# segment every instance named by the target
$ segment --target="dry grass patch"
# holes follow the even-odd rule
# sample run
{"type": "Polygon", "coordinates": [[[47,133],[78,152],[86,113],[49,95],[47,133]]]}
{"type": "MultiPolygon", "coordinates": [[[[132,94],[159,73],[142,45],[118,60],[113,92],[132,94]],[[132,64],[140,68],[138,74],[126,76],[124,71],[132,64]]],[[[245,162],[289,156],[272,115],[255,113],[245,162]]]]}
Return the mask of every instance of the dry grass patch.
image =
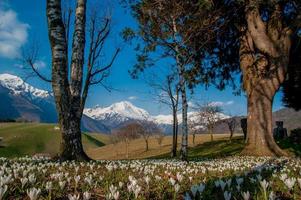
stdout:
{"type": "MultiPolygon", "coordinates": [[[[145,152],[145,141],[142,139],[137,139],[130,142],[129,149],[129,159],[140,159],[152,157],[157,156],[164,154],[168,154],[171,150],[172,138],[171,136],[166,136],[163,140],[162,144],[160,147],[155,137],[150,138],[149,143],[149,150],[145,152]]],[[[103,159],[114,160],[122,159],[126,159],[126,143],[120,142],[116,144],[109,144],[102,147],[87,150],[88,155],[97,160],[103,159]]],[[[210,142],[210,134],[202,134],[200,135],[196,135],[195,141],[195,145],[203,144],[205,142],[210,142]]],[[[213,139],[217,140],[228,139],[230,134],[215,134],[213,139]]],[[[192,137],[190,134],[189,139],[189,147],[193,147],[192,141],[192,137]]],[[[180,147],[181,137],[178,137],[178,147],[180,147]]]]}

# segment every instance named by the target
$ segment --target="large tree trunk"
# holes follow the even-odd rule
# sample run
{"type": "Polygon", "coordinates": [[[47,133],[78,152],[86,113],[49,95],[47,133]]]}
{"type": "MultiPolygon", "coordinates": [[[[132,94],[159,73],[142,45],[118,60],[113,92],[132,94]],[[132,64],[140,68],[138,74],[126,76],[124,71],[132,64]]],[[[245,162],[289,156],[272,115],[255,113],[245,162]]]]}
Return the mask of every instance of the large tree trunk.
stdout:
{"type": "Polygon", "coordinates": [[[273,13],[268,21],[264,22],[261,18],[259,7],[256,0],[250,0],[249,4],[246,9],[246,19],[247,23],[246,27],[241,27],[242,33],[240,40],[240,65],[243,75],[243,85],[247,95],[248,105],[247,132],[247,144],[242,152],[243,155],[266,156],[280,156],[287,154],[278,147],[275,142],[272,133],[272,107],[273,99],[276,93],[285,79],[289,58],[291,43],[291,30],[284,26],[281,10],[281,5],[276,4],[273,13]]]}
{"type": "Polygon", "coordinates": [[[84,48],[85,10],[86,0],[78,0],[76,11],[76,20],[73,46],[71,82],[71,87],[68,78],[69,78],[68,71],[68,44],[67,44],[65,27],[62,19],[61,4],[61,0],[47,0],[47,10],[48,32],[52,55],[52,86],[57,110],[59,117],[59,121],[62,137],[60,156],[61,160],[89,160],[89,157],[85,153],[81,141],[81,131],[80,126],[82,114],[81,103],[80,96],[82,84],[82,71],[84,48]]]}
{"type": "Polygon", "coordinates": [[[60,148],[60,159],[63,160],[73,160],[86,161],[90,159],[86,154],[83,149],[82,142],[80,126],[80,119],[71,119],[73,120],[67,119],[62,119],[60,124],[61,128],[62,139],[60,148]]]}
{"type": "MultiPolygon", "coordinates": [[[[275,142],[273,137],[272,130],[272,105],[273,101],[274,93],[270,96],[264,95],[260,92],[254,90],[248,98],[248,115],[247,124],[248,130],[247,139],[247,143],[242,153],[242,154],[246,155],[261,156],[281,156],[285,154],[278,146],[275,142]]],[[[266,87],[264,84],[260,87],[266,87]]]]}

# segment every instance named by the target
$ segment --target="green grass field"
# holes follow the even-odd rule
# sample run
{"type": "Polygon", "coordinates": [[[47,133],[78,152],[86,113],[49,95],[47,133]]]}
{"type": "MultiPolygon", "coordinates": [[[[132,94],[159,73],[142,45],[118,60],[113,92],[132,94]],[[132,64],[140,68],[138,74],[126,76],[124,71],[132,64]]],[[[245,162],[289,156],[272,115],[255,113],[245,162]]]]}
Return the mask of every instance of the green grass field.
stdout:
{"type": "MultiPolygon", "coordinates": [[[[18,157],[27,155],[44,154],[54,156],[59,152],[60,139],[60,135],[59,131],[53,128],[57,125],[51,124],[27,123],[0,123],[0,137],[4,139],[0,143],[0,157],[18,157]]],[[[211,143],[209,135],[206,134],[196,135],[196,144],[192,145],[192,136],[189,137],[189,159],[192,160],[202,158],[216,158],[228,156],[238,155],[244,147],[244,141],[240,135],[236,135],[230,143],[228,134],[218,134],[214,136],[215,140],[211,143]]],[[[100,134],[83,134],[83,144],[86,152],[94,159],[108,159],[110,160],[125,159],[125,144],[121,142],[117,144],[110,144],[110,138],[108,135],[100,134]]],[[[145,152],[145,144],[142,139],[132,140],[129,149],[129,158],[132,159],[159,158],[170,158],[171,140],[171,136],[165,137],[161,146],[158,145],[154,137],[149,140],[150,147],[149,151],[145,152]]],[[[301,156],[301,146],[292,144],[287,139],[278,143],[280,147],[288,151],[293,155],[301,156]]],[[[180,143],[181,139],[179,138],[178,150],[180,148],[180,143]]]]}
{"type": "MultiPolygon", "coordinates": [[[[53,156],[57,154],[59,150],[60,140],[60,135],[59,131],[54,129],[55,125],[53,124],[26,123],[25,123],[0,123],[0,137],[4,139],[0,142],[0,157],[16,157],[28,155],[43,154],[47,154],[53,156]]],[[[88,149],[104,146],[108,140],[105,135],[97,134],[83,134],[83,143],[85,150],[90,150],[88,149]]]]}

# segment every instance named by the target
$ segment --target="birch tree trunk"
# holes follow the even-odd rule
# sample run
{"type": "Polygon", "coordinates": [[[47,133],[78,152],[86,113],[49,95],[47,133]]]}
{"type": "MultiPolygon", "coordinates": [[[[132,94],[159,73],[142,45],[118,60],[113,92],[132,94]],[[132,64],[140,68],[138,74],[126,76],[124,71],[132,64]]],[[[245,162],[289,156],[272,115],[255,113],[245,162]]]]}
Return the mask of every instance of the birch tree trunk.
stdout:
{"type": "Polygon", "coordinates": [[[248,106],[247,129],[247,144],[242,154],[246,155],[263,156],[281,156],[287,154],[278,147],[275,142],[272,133],[272,110],[273,100],[276,93],[285,79],[288,64],[291,41],[290,36],[291,30],[283,25],[282,12],[280,5],[276,5],[272,14],[268,22],[263,22],[260,15],[258,6],[255,0],[252,0],[246,10],[246,16],[247,26],[242,28],[242,35],[240,39],[240,62],[243,75],[243,85],[247,95],[248,106]]]}
{"type": "Polygon", "coordinates": [[[52,87],[56,105],[56,109],[58,113],[59,123],[61,130],[62,139],[60,153],[61,160],[89,160],[89,157],[85,153],[82,145],[80,124],[82,115],[82,111],[79,109],[81,103],[80,101],[82,72],[81,70],[83,63],[84,36],[85,22],[85,16],[86,0],[78,0],[77,4],[76,13],[75,31],[73,43],[72,68],[71,66],[72,73],[71,80],[72,78],[71,87],[68,80],[68,46],[66,38],[66,33],[62,18],[61,4],[61,0],[47,0],[47,10],[48,32],[52,55],[52,87]]]}
{"type": "Polygon", "coordinates": [[[172,158],[176,157],[177,149],[177,142],[178,128],[177,115],[177,111],[176,113],[175,109],[173,109],[173,134],[172,149],[171,156],[172,158]]]}
{"type": "MultiPolygon", "coordinates": [[[[180,70],[182,71],[180,74],[180,85],[182,104],[182,139],[180,155],[181,160],[186,161],[188,160],[188,148],[187,150],[188,144],[188,121],[187,117],[188,107],[187,99],[185,82],[184,78],[184,74],[183,69],[180,70]]],[[[184,67],[183,65],[182,68],[184,67]]]]}

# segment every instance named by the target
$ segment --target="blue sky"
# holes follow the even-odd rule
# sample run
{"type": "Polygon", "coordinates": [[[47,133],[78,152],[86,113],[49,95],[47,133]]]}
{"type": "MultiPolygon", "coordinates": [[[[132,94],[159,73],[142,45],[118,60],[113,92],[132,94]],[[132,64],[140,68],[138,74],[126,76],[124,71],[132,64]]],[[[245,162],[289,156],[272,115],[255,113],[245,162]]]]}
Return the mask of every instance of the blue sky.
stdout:
{"type": "MultiPolygon", "coordinates": [[[[27,49],[34,40],[39,43],[39,61],[37,64],[43,73],[49,76],[51,69],[51,56],[48,39],[46,15],[45,12],[46,5],[45,4],[46,0],[0,0],[0,73],[11,73],[22,77],[26,77],[26,70],[21,67],[20,57],[23,48],[27,49]]],[[[102,6],[111,11],[112,15],[112,32],[105,48],[104,62],[108,61],[113,52],[116,47],[121,47],[122,51],[117,58],[111,71],[111,76],[106,80],[107,84],[115,88],[110,92],[100,86],[94,86],[90,91],[86,107],[92,107],[97,104],[101,106],[107,106],[113,103],[125,100],[131,101],[134,105],[144,108],[153,115],[170,113],[168,107],[158,103],[150,92],[152,89],[141,79],[135,80],[131,79],[128,72],[135,63],[135,53],[132,47],[128,44],[124,44],[120,37],[120,33],[124,27],[135,27],[136,23],[128,11],[118,4],[118,0],[105,0],[102,6]]],[[[239,96],[234,96],[230,87],[223,91],[211,87],[207,90],[200,86],[194,92],[193,96],[190,98],[191,104],[197,101],[209,101],[216,102],[222,106],[225,113],[236,115],[246,114],[246,99],[243,93],[239,96]]],[[[32,78],[27,81],[39,88],[50,90],[50,85],[36,78],[32,78]]],[[[274,104],[274,110],[278,109],[282,106],[281,99],[281,93],[277,93],[274,104]]],[[[156,74],[156,67],[154,70],[156,74]]]]}

